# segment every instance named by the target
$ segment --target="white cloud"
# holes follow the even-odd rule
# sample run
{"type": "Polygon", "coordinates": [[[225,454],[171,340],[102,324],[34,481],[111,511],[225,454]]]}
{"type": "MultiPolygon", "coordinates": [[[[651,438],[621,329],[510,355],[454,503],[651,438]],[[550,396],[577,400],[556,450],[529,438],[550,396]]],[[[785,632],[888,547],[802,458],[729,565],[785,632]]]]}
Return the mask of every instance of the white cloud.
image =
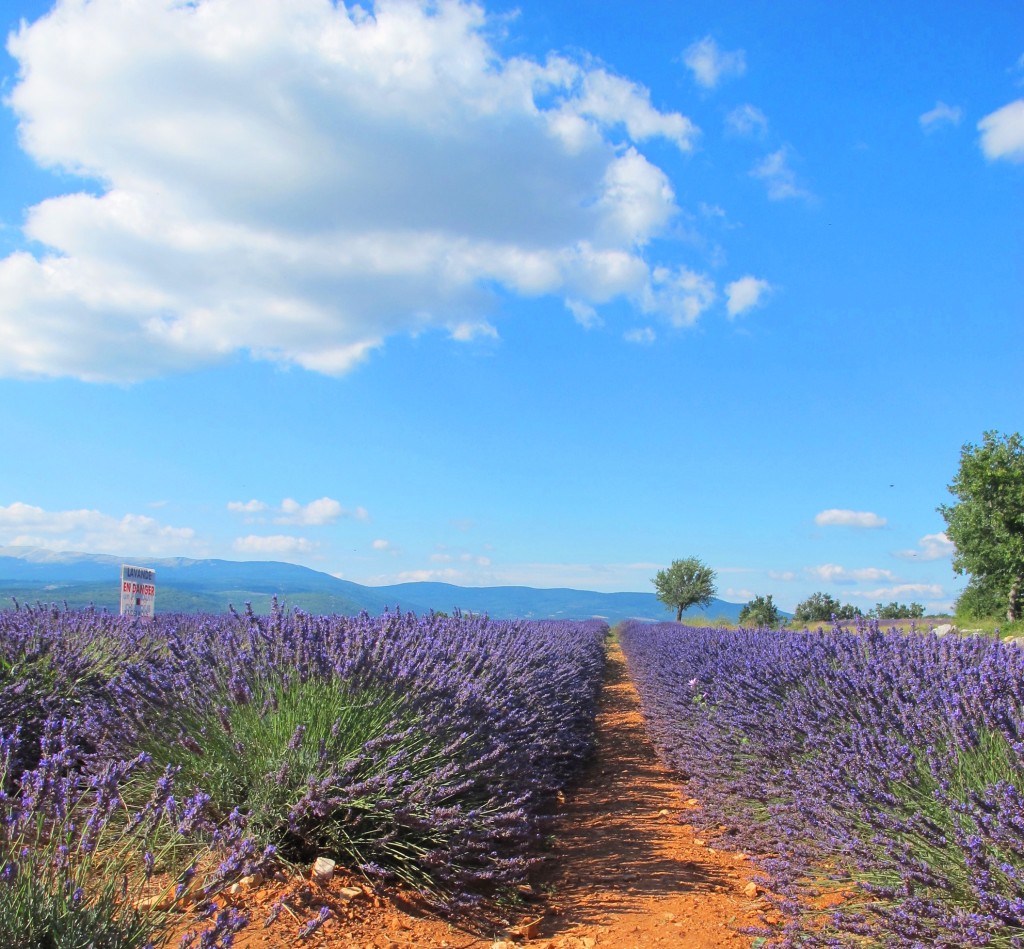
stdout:
{"type": "Polygon", "coordinates": [[[303,505],[290,498],[283,499],[281,506],[281,516],[275,518],[275,523],[311,526],[321,526],[333,523],[347,513],[339,502],[327,496],[303,505]]]}
{"type": "Polygon", "coordinates": [[[723,221],[727,218],[727,212],[721,206],[710,204],[702,201],[698,203],[698,208],[702,216],[708,219],[723,221]]]}
{"type": "Polygon", "coordinates": [[[906,583],[860,592],[851,592],[850,595],[858,598],[879,601],[909,596],[923,596],[933,598],[940,598],[944,596],[944,588],[938,584],[906,583]]]}
{"type": "Polygon", "coordinates": [[[651,281],[645,290],[641,305],[642,310],[647,313],[664,315],[673,327],[682,328],[694,325],[704,311],[710,307],[716,298],[716,292],[713,280],[705,274],[701,274],[684,267],[673,269],[659,267],[654,269],[651,281]]]}
{"type": "Polygon", "coordinates": [[[764,297],[773,289],[770,283],[765,280],[746,275],[726,285],[725,290],[727,301],[726,307],[729,320],[759,305],[764,297]]]}
{"type": "Polygon", "coordinates": [[[758,108],[748,103],[737,107],[728,113],[725,120],[726,131],[745,137],[761,137],[766,133],[769,125],[766,115],[758,108]]]}
{"type": "Polygon", "coordinates": [[[263,520],[256,515],[273,510],[273,522],[279,524],[305,526],[325,526],[333,523],[343,517],[350,517],[360,520],[368,520],[368,515],[364,508],[347,509],[336,500],[325,496],[304,505],[292,498],[284,498],[279,507],[275,509],[265,502],[255,499],[245,502],[231,501],[227,506],[229,511],[248,515],[246,521],[263,520]]]}
{"type": "Polygon", "coordinates": [[[306,554],[315,550],[317,545],[305,538],[286,535],[273,535],[267,536],[249,535],[235,540],[233,544],[233,549],[240,553],[267,555],[287,555],[306,554]]]}
{"type": "MultiPolygon", "coordinates": [[[[657,136],[688,152],[698,132],[686,116],[653,108],[646,88],[581,59],[505,57],[493,44],[485,13],[472,3],[381,0],[370,14],[360,7],[305,0],[195,0],[185,3],[96,0],[69,4],[12,34],[7,47],[19,64],[19,80],[9,95],[24,149],[42,166],[85,179],[82,192],[53,197],[27,210],[25,236],[43,249],[0,258],[0,376],[130,381],[220,362],[236,353],[328,374],[343,374],[394,335],[448,329],[456,339],[477,335],[503,294],[565,296],[589,307],[619,298],[677,319],[675,296],[659,292],[656,268],[641,252],[679,213],[668,177],[635,147],[657,136]]],[[[703,76],[713,80],[742,70],[742,53],[718,54],[712,42],[697,59],[703,76]]]]}
{"type": "Polygon", "coordinates": [[[499,339],[497,328],[485,321],[466,321],[458,324],[450,330],[450,334],[453,339],[462,342],[467,342],[477,339],[499,339]]]}
{"type": "Polygon", "coordinates": [[[819,512],[815,517],[815,523],[821,526],[847,526],[859,528],[879,528],[887,525],[887,519],[871,512],[863,512],[841,509],[830,509],[819,512]]]}
{"type": "Polygon", "coordinates": [[[778,571],[770,570],[766,572],[769,579],[786,582],[792,581],[796,579],[796,573],[793,571],[778,571]]]}
{"type": "Polygon", "coordinates": [[[641,85],[610,74],[603,69],[593,69],[582,74],[582,95],[571,107],[572,112],[598,120],[604,126],[624,125],[631,139],[638,142],[657,137],[663,137],[674,142],[681,151],[691,151],[699,130],[690,120],[678,113],[662,113],[651,106],[649,92],[641,85]]]}
{"type": "Polygon", "coordinates": [[[784,200],[793,198],[812,199],[811,193],[799,183],[789,164],[791,152],[788,147],[785,146],[768,155],[751,170],[751,176],[765,182],[770,200],[784,200]]]}
{"type": "Polygon", "coordinates": [[[954,555],[956,547],[944,532],[924,535],[918,542],[918,548],[899,551],[895,555],[904,559],[915,559],[921,561],[931,561],[950,558],[954,555]]]}
{"type": "Polygon", "coordinates": [[[919,117],[919,123],[924,131],[929,132],[946,125],[959,125],[963,115],[963,109],[958,106],[951,106],[941,101],[937,101],[935,107],[919,117]]]}
{"type": "Polygon", "coordinates": [[[626,331],[623,335],[623,339],[631,343],[642,345],[652,345],[656,340],[656,332],[650,327],[644,327],[626,331]]]}
{"type": "Polygon", "coordinates": [[[889,570],[871,567],[850,569],[834,564],[825,564],[806,568],[807,574],[826,583],[845,583],[866,582],[884,580],[896,580],[895,575],[889,570]]]}
{"type": "Polygon", "coordinates": [[[736,588],[728,587],[722,593],[723,598],[732,601],[747,601],[753,599],[756,595],[754,591],[746,588],[736,588]]]}
{"type": "Polygon", "coordinates": [[[582,301],[571,299],[566,299],[565,304],[572,314],[577,323],[587,329],[591,329],[602,325],[603,321],[593,306],[582,301]]]}
{"type": "Polygon", "coordinates": [[[267,510],[268,505],[261,501],[254,499],[247,502],[232,501],[227,504],[227,510],[237,513],[254,514],[261,513],[267,510]]]}
{"type": "Polygon", "coordinates": [[[989,160],[1004,159],[1015,162],[1024,162],[1024,99],[1017,99],[980,120],[977,127],[981,133],[981,149],[989,160]]]}
{"type": "Polygon", "coordinates": [[[452,583],[463,580],[465,576],[462,572],[453,568],[443,569],[417,569],[404,571],[389,579],[381,580],[382,584],[413,582],[443,582],[452,583]]]}
{"type": "Polygon", "coordinates": [[[650,578],[665,564],[639,562],[602,564],[538,563],[494,564],[486,557],[472,556],[468,562],[460,557],[456,558],[461,566],[440,566],[447,561],[432,556],[431,561],[439,566],[409,570],[401,573],[373,577],[366,581],[378,585],[417,580],[436,580],[468,586],[531,586],[539,588],[563,588],[617,592],[632,590],[651,592],[650,578]]]}
{"type": "Polygon", "coordinates": [[[683,56],[684,63],[692,71],[695,81],[704,88],[710,89],[716,87],[723,78],[742,76],[746,70],[745,52],[741,49],[729,52],[721,51],[712,36],[706,36],[687,48],[683,56]]]}
{"type": "Polygon", "coordinates": [[[145,515],[129,514],[116,517],[91,509],[51,511],[21,502],[15,502],[7,506],[0,506],[0,546],[44,547],[52,550],[129,555],[170,556],[188,554],[203,556],[209,552],[197,540],[194,529],[169,526],[145,515]]]}
{"type": "Polygon", "coordinates": [[[372,548],[375,550],[385,551],[391,549],[391,542],[385,539],[375,539],[372,543],[372,548]]]}

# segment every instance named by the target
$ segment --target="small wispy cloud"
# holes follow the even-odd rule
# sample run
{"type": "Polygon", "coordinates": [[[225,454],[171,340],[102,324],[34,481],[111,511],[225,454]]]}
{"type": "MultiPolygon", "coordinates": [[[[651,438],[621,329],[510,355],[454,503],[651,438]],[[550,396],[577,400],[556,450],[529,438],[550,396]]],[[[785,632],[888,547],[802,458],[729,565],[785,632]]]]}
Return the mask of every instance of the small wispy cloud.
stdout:
{"type": "Polygon", "coordinates": [[[305,538],[287,535],[272,535],[266,536],[252,535],[235,539],[233,549],[240,553],[267,555],[285,555],[306,554],[314,551],[317,545],[305,538]]]}
{"type": "Polygon", "coordinates": [[[818,513],[815,517],[815,523],[821,526],[845,526],[864,529],[881,528],[887,524],[887,519],[871,512],[856,511],[843,509],[828,509],[818,513]]]}
{"type": "Polygon", "coordinates": [[[748,103],[737,107],[728,113],[725,119],[725,126],[727,131],[743,137],[761,137],[767,132],[769,123],[765,114],[758,108],[748,103]]]}
{"type": "Polygon", "coordinates": [[[824,564],[806,568],[806,572],[809,576],[827,583],[847,584],[852,583],[885,580],[895,581],[896,577],[892,572],[886,569],[873,567],[859,568],[848,568],[835,564],[824,564]]]}
{"type": "Polygon", "coordinates": [[[452,339],[461,342],[469,342],[479,338],[496,340],[500,337],[497,330],[491,323],[484,321],[462,322],[451,329],[450,334],[452,339]]]}
{"type": "Polygon", "coordinates": [[[919,123],[924,131],[930,132],[942,127],[950,125],[956,126],[961,122],[963,115],[963,109],[958,106],[951,106],[939,100],[935,107],[919,116],[919,123]]]}
{"type": "Polygon", "coordinates": [[[642,308],[645,313],[658,314],[666,318],[674,328],[683,328],[694,325],[716,299],[716,289],[714,280],[705,274],[682,267],[677,268],[655,267],[652,273],[652,279],[642,300],[642,308]]]}
{"type": "Polygon", "coordinates": [[[745,50],[723,51],[709,34],[688,47],[683,54],[683,62],[691,71],[697,84],[707,89],[715,88],[723,78],[742,76],[746,70],[745,50]]]}
{"type": "Polygon", "coordinates": [[[565,304],[566,308],[571,312],[576,322],[588,330],[602,325],[603,321],[593,306],[582,301],[571,299],[566,299],[565,304]]]}
{"type": "Polygon", "coordinates": [[[909,549],[898,551],[895,555],[903,559],[912,559],[920,561],[931,561],[953,557],[956,550],[955,546],[944,532],[940,532],[926,535],[919,540],[917,549],[909,549]]]}
{"type": "Polygon", "coordinates": [[[859,592],[851,592],[849,596],[879,601],[908,596],[922,596],[936,598],[944,596],[944,588],[938,584],[906,583],[859,592]]]}
{"type": "Polygon", "coordinates": [[[812,193],[800,184],[794,171],[790,166],[791,150],[788,146],[784,146],[760,160],[750,172],[751,176],[765,183],[769,199],[774,200],[801,199],[808,200],[814,197],[812,193]]]}
{"type": "Polygon", "coordinates": [[[232,501],[227,504],[227,509],[235,513],[252,514],[262,513],[268,509],[268,505],[264,502],[254,499],[247,502],[232,501]]]}
{"type": "Polygon", "coordinates": [[[391,582],[401,583],[408,582],[427,582],[431,581],[452,582],[465,578],[463,573],[453,568],[443,569],[415,569],[399,573],[391,582]]]}
{"type": "Polygon", "coordinates": [[[729,319],[733,319],[760,304],[773,288],[769,282],[751,275],[747,275],[726,285],[725,289],[727,314],[729,319]]]}
{"type": "Polygon", "coordinates": [[[368,520],[368,514],[364,508],[360,507],[349,509],[336,500],[326,496],[303,505],[291,497],[283,499],[279,507],[275,508],[261,500],[253,499],[246,502],[232,501],[227,504],[227,510],[244,515],[247,522],[263,520],[262,514],[272,513],[271,519],[275,524],[306,526],[323,526],[331,524],[343,517],[349,517],[359,520],[368,520]]]}
{"type": "Polygon", "coordinates": [[[656,340],[656,333],[651,327],[644,327],[627,331],[623,334],[623,338],[628,342],[640,345],[652,345],[656,340]]]}
{"type": "Polygon", "coordinates": [[[731,601],[744,600],[744,601],[752,599],[756,595],[753,590],[745,588],[736,588],[728,587],[723,592],[724,597],[731,601]]]}

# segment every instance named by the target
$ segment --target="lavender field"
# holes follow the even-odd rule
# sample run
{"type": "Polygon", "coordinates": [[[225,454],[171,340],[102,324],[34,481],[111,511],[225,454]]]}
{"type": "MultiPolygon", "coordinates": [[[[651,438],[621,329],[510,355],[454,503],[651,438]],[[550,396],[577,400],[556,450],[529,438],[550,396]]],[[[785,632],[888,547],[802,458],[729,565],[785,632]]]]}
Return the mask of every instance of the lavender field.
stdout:
{"type": "MultiPolygon", "coordinates": [[[[557,795],[576,777],[592,751],[595,710],[604,662],[604,623],[490,621],[480,617],[385,613],[381,616],[329,617],[277,610],[269,617],[234,613],[218,616],[165,615],[148,624],[92,611],[25,608],[0,612],[0,934],[11,949],[96,945],[116,949],[156,944],[171,912],[184,906],[211,914],[182,945],[224,946],[250,921],[233,909],[217,909],[210,898],[247,873],[328,856],[374,880],[407,882],[440,909],[463,909],[499,899],[524,881],[539,861],[557,795]]],[[[295,938],[311,934],[324,920],[324,913],[305,921],[295,938]]]]}
{"type": "Polygon", "coordinates": [[[854,628],[798,632],[626,624],[619,638],[642,699],[648,727],[660,753],[702,805],[699,818],[707,828],[726,827],[731,844],[752,853],[786,923],[784,934],[766,933],[767,942],[790,946],[1020,947],[1024,939],[1024,651],[988,638],[939,638],[927,632],[883,630],[874,622],[854,628]]]}

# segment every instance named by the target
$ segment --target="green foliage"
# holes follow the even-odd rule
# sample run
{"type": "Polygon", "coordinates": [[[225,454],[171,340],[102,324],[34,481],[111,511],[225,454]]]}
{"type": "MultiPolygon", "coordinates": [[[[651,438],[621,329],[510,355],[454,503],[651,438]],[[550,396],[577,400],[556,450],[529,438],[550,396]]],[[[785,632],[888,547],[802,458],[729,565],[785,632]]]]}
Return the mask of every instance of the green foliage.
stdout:
{"type": "Polygon", "coordinates": [[[973,578],[957,599],[955,606],[957,620],[976,621],[993,617],[1004,617],[1007,609],[1007,590],[991,581],[973,578]]]}
{"type": "Polygon", "coordinates": [[[685,610],[692,606],[707,606],[716,595],[715,572],[696,557],[674,560],[668,568],[660,571],[652,578],[658,598],[670,608],[676,608],[676,622],[680,621],[685,610]]]}
{"type": "MultiPolygon", "coordinates": [[[[181,877],[173,878],[162,893],[150,888],[144,854],[152,857],[152,864],[167,864],[167,858],[176,847],[173,828],[160,810],[140,808],[128,819],[116,794],[104,794],[104,785],[67,778],[59,807],[54,800],[37,804],[31,815],[19,815],[19,793],[2,798],[5,828],[0,834],[0,853],[6,853],[4,876],[0,884],[0,931],[5,949],[133,949],[154,944],[172,921],[172,911],[179,907],[175,887],[181,877]],[[142,908],[139,901],[146,892],[165,897],[160,905],[142,908]]],[[[0,786],[10,785],[10,755],[0,759],[0,786]]],[[[176,864],[185,874],[193,871],[195,854],[190,865],[176,864]]]]}
{"type": "Polygon", "coordinates": [[[860,609],[850,604],[841,604],[839,600],[824,592],[816,592],[797,605],[794,614],[794,621],[800,623],[823,622],[830,622],[834,614],[839,619],[850,619],[862,615],[860,609]]]}
{"type": "MultiPolygon", "coordinates": [[[[977,902],[975,883],[963,849],[954,841],[973,837],[981,845],[984,835],[978,819],[983,816],[975,805],[993,788],[1019,784],[1022,777],[1016,754],[1001,733],[984,727],[979,729],[974,747],[915,749],[913,766],[902,780],[893,782],[890,799],[875,805],[888,823],[897,822],[900,828],[899,845],[906,858],[929,870],[921,879],[916,897],[949,902],[968,908],[977,902]],[[955,757],[957,764],[944,783],[936,779],[934,761],[940,755],[955,757]]],[[[1019,870],[1003,855],[994,852],[990,842],[978,850],[991,860],[991,865],[1005,892],[1010,892],[1019,870]]],[[[900,873],[894,868],[874,875],[861,873],[854,876],[864,883],[886,886],[898,885],[900,873]]],[[[864,825],[862,829],[866,843],[875,848],[882,864],[893,851],[878,844],[877,828],[864,825]]]]}
{"type": "Polygon", "coordinates": [[[183,739],[168,742],[165,733],[154,734],[144,748],[152,756],[154,777],[168,766],[177,769],[176,784],[183,790],[207,792],[213,814],[224,818],[235,809],[247,816],[247,831],[264,844],[272,844],[283,859],[299,861],[321,852],[360,865],[371,861],[384,864],[406,882],[430,891],[432,882],[416,861],[430,848],[442,843],[428,822],[417,819],[409,807],[412,829],[396,827],[384,800],[403,797],[404,787],[432,773],[438,765],[437,752],[430,749],[438,736],[431,736],[412,720],[403,697],[378,689],[355,690],[340,680],[252,682],[249,700],[238,704],[222,686],[202,709],[179,709],[175,722],[183,739]],[[305,805],[312,788],[345,801],[342,806],[324,809],[305,805]],[[407,763],[396,783],[388,769],[401,759],[407,763]],[[348,789],[358,782],[365,790],[353,799],[348,789]]]}
{"type": "Polygon", "coordinates": [[[870,614],[879,619],[915,619],[924,617],[924,606],[918,603],[904,604],[893,601],[887,604],[877,603],[875,607],[870,614]]]}
{"type": "Polygon", "coordinates": [[[1024,442],[1018,432],[1004,437],[994,430],[984,433],[982,446],[967,444],[962,447],[958,473],[948,488],[959,502],[937,508],[947,522],[947,535],[956,547],[953,563],[955,572],[968,574],[988,589],[992,584],[1005,590],[1007,620],[1012,622],[1021,615],[1021,601],[1024,596],[1024,442]]]}
{"type": "Polygon", "coordinates": [[[739,624],[744,625],[762,627],[774,627],[781,624],[782,617],[777,607],[773,602],[772,595],[763,596],[757,596],[745,604],[739,615],[739,624]]]}

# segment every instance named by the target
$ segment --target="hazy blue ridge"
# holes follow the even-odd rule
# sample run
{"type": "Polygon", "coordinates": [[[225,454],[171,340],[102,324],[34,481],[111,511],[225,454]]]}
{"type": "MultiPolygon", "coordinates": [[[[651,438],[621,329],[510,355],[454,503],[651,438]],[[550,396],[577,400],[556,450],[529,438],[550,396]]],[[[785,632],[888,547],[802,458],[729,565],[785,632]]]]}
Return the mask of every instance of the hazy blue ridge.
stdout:
{"type": "MultiPolygon", "coordinates": [[[[518,586],[462,587],[444,583],[416,582],[370,587],[298,565],[269,561],[244,562],[179,558],[152,559],[51,551],[38,548],[0,546],[0,606],[13,607],[12,597],[22,604],[51,603],[73,607],[91,606],[116,611],[119,607],[119,580],[121,563],[156,569],[156,609],[161,612],[222,612],[233,606],[240,610],[248,602],[257,613],[268,613],[275,597],[288,607],[326,614],[381,613],[385,608],[422,613],[431,610],[485,613],[494,618],[569,619],[600,617],[612,623],[627,619],[661,621],[674,618],[653,593],[630,592],[606,593],[561,588],[551,589],[518,586]]],[[[685,615],[736,620],[743,606],[717,599],[708,608],[690,610],[685,615]]]]}

